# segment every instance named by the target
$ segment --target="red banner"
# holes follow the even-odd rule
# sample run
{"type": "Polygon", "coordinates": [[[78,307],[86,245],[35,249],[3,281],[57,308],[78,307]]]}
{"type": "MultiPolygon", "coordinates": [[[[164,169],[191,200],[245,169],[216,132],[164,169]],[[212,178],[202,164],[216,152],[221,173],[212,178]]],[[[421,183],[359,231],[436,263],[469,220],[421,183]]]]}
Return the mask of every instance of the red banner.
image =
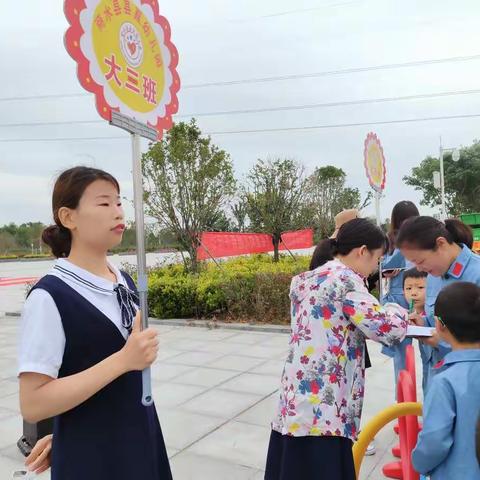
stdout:
{"type": "MultiPolygon", "coordinates": [[[[272,235],[253,233],[215,232],[203,232],[201,235],[201,246],[197,248],[198,260],[204,260],[212,257],[216,258],[249,254],[267,253],[273,251],[272,235]]],[[[309,248],[313,246],[313,229],[299,230],[301,231],[286,232],[282,234],[282,239],[279,250],[291,250],[309,248]]]]}

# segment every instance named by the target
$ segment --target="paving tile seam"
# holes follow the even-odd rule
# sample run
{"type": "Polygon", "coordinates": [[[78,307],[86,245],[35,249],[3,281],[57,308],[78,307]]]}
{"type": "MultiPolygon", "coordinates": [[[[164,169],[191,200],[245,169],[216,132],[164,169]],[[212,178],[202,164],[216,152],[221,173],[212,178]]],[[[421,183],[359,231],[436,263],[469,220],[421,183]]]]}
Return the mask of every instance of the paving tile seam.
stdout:
{"type": "MultiPolygon", "coordinates": [[[[243,374],[245,372],[241,372],[235,371],[237,374],[219,383],[212,386],[206,387],[205,386],[206,390],[201,393],[200,395],[202,395],[216,389],[225,383],[237,378],[243,374]]],[[[184,385],[198,387],[204,387],[201,385],[196,385],[187,383],[173,382],[169,382],[178,385],[184,385]]],[[[220,389],[223,391],[228,391],[231,393],[247,393],[249,392],[245,392],[231,391],[224,389],[220,389]]],[[[232,372],[234,371],[233,370],[227,370],[225,371],[232,372]]],[[[181,404],[178,406],[182,405],[188,402],[184,402],[181,404]]],[[[213,370],[218,370],[216,369],[210,369],[213,370]]],[[[198,367],[201,368],[205,368],[203,367],[198,367]]]]}
{"type": "MultiPolygon", "coordinates": [[[[177,407],[181,407],[195,398],[199,396],[204,395],[216,389],[222,384],[227,382],[228,381],[238,377],[244,373],[242,372],[234,371],[239,374],[237,374],[225,381],[215,386],[209,387],[203,387],[206,389],[201,392],[202,393],[197,394],[190,398],[177,405],[177,407]]],[[[182,384],[185,385],[202,388],[202,386],[186,384],[182,384]]],[[[233,392],[223,389],[218,389],[222,391],[227,391],[230,393],[236,393],[238,394],[240,392],[233,392]]],[[[180,383],[175,383],[176,385],[180,385],[180,383]]],[[[248,392],[242,392],[246,394],[248,392]]],[[[211,369],[214,370],[216,369],[211,369]]]]}
{"type": "MultiPolygon", "coordinates": [[[[164,382],[156,380],[159,384],[168,383],[178,385],[183,385],[195,387],[204,387],[208,389],[208,391],[221,387],[220,388],[225,391],[229,391],[233,393],[249,393],[256,394],[253,392],[247,392],[236,390],[230,390],[227,388],[221,388],[222,385],[231,381],[245,374],[257,376],[257,377],[274,376],[274,375],[255,373],[250,371],[246,371],[242,372],[234,371],[238,374],[221,381],[219,383],[207,387],[203,385],[194,384],[186,382],[176,381],[172,381],[168,380],[164,382]]],[[[222,370],[228,373],[233,372],[233,370],[222,370]]],[[[185,372],[185,374],[192,373],[190,372],[185,372]]],[[[218,370],[216,369],[209,369],[212,370],[218,370]]],[[[197,367],[200,368],[205,368],[203,367],[197,367]]],[[[277,388],[275,391],[279,390],[277,388]]],[[[194,368],[192,371],[196,369],[194,368]]]]}
{"type": "Polygon", "coordinates": [[[164,363],[171,365],[184,366],[190,366],[200,368],[206,368],[219,370],[238,371],[234,369],[226,367],[219,368],[217,367],[211,366],[211,363],[218,362],[228,357],[234,356],[239,357],[243,357],[247,359],[257,360],[261,363],[251,368],[256,368],[262,363],[269,361],[269,359],[258,357],[253,357],[251,356],[226,354],[217,358],[208,363],[200,365],[200,364],[193,365],[184,363],[172,362],[171,360],[183,354],[179,354],[172,357],[167,358],[164,363]]]}
{"type": "MultiPolygon", "coordinates": [[[[188,449],[192,447],[208,436],[212,434],[230,422],[235,420],[238,417],[252,408],[253,408],[263,401],[268,398],[271,394],[265,396],[232,417],[227,419],[222,423],[215,428],[206,433],[190,444],[186,446],[173,455],[172,454],[172,459],[178,455],[188,449]]],[[[243,422],[237,421],[237,423],[245,423],[243,422]]],[[[207,458],[213,458],[208,456],[204,456],[207,458]]],[[[258,467],[252,467],[254,468],[258,470],[258,467]]],[[[250,465],[249,468],[252,468],[250,465]]]]}

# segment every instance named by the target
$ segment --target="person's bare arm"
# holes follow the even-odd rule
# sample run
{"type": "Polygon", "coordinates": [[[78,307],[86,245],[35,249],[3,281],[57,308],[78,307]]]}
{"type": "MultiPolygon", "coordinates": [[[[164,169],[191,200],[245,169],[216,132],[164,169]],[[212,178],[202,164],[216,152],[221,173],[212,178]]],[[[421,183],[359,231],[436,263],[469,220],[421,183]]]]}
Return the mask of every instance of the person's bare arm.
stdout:
{"type": "Polygon", "coordinates": [[[134,370],[143,370],[152,364],[156,358],[158,350],[157,332],[153,329],[141,330],[141,323],[140,314],[137,314],[132,332],[125,345],[122,349],[94,366],[80,373],[59,379],[54,379],[44,374],[24,372],[20,376],[20,407],[23,418],[31,424],[60,414],[70,410],[84,402],[107,385],[126,372],[134,370]]]}

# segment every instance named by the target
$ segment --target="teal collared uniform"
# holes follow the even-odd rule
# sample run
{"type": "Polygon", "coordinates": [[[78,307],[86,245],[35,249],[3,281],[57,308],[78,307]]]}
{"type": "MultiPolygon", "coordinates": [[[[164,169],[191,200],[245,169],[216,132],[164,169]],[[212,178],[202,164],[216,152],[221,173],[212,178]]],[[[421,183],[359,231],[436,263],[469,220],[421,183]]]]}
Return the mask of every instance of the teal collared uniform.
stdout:
{"type": "MultiPolygon", "coordinates": [[[[393,252],[385,255],[382,262],[382,270],[391,270],[400,269],[399,274],[389,280],[389,286],[388,290],[381,300],[382,305],[389,303],[395,303],[408,310],[409,305],[404,295],[404,274],[406,269],[413,267],[411,263],[406,260],[399,249],[395,249],[393,252]]],[[[412,344],[411,338],[406,338],[399,344],[393,347],[382,346],[382,353],[392,358],[394,363],[395,392],[400,371],[406,369],[406,350],[407,346],[412,344]]]]}
{"type": "Polygon", "coordinates": [[[480,480],[480,470],[475,451],[475,426],[480,410],[480,348],[469,350],[458,350],[448,353],[442,362],[436,367],[437,373],[433,376],[425,402],[423,412],[423,429],[419,435],[417,445],[412,454],[412,460],[415,470],[425,475],[430,475],[431,480],[480,480]]]}
{"type": "MultiPolygon", "coordinates": [[[[466,246],[462,244],[462,250],[445,275],[439,277],[427,276],[427,283],[426,299],[425,308],[427,325],[435,327],[434,313],[435,303],[439,293],[445,286],[458,281],[470,282],[480,286],[480,256],[474,253],[466,246]]],[[[438,347],[433,349],[424,344],[420,343],[421,347],[422,360],[430,365],[430,369],[441,360],[452,350],[448,343],[442,342],[438,347]]]]}

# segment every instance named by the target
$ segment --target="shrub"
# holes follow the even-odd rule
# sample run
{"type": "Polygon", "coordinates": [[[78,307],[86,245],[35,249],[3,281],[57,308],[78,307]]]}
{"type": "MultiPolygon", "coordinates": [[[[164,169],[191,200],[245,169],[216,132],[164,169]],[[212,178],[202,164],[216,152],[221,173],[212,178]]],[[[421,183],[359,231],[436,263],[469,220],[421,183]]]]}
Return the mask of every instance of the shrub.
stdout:
{"type": "Polygon", "coordinates": [[[277,323],[289,323],[289,287],[293,276],[308,269],[309,257],[298,257],[295,261],[290,257],[283,256],[278,263],[274,263],[269,255],[247,256],[221,262],[218,267],[214,262],[205,263],[200,272],[196,274],[184,271],[183,265],[172,265],[149,270],[149,301],[151,314],[158,318],[217,317],[234,321],[241,321],[277,323]]]}
{"type": "Polygon", "coordinates": [[[149,283],[149,306],[150,314],[158,318],[176,318],[191,317],[196,315],[196,288],[197,280],[191,276],[187,275],[174,277],[166,276],[153,278],[149,283]]]}

